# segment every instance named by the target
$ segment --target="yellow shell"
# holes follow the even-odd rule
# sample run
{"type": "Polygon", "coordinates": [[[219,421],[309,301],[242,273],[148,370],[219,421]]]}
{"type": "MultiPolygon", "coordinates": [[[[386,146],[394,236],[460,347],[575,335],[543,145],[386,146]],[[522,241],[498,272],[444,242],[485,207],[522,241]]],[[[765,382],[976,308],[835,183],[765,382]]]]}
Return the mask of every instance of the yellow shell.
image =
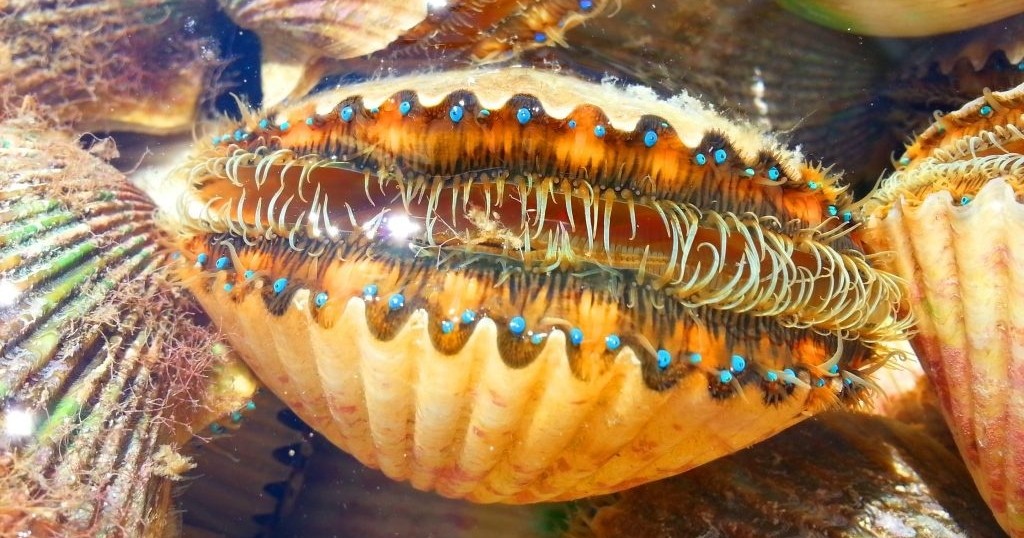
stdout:
{"type": "Polygon", "coordinates": [[[859,34],[888,37],[920,37],[968,29],[1024,12],[1024,8],[1019,0],[978,0],[974,1],[952,0],[891,0],[883,3],[873,0],[777,0],[782,6],[799,15],[830,28],[859,34]]]}

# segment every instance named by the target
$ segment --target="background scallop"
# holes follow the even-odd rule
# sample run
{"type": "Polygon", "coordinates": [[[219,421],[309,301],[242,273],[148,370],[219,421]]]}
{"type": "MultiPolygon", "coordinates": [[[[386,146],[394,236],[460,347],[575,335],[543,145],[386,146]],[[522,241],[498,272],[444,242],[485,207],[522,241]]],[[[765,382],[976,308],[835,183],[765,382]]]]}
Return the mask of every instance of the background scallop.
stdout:
{"type": "Polygon", "coordinates": [[[280,0],[220,0],[221,6],[238,26],[256,31],[260,38],[264,101],[269,104],[278,102],[287,96],[315,60],[322,58],[349,58],[367,54],[385,47],[408,29],[424,20],[427,15],[427,2],[411,0],[307,0],[299,3],[280,0]]]}
{"type": "Polygon", "coordinates": [[[67,134],[40,130],[34,118],[23,116],[0,123],[0,425],[0,533],[73,536],[162,534],[176,527],[171,485],[193,466],[180,449],[192,430],[239,404],[253,385],[245,370],[238,367],[196,306],[169,283],[162,267],[167,257],[153,219],[153,205],[116,171],[79,148],[67,134]]]}
{"type": "Polygon", "coordinates": [[[926,36],[968,29],[1021,13],[1024,9],[1017,0],[899,0],[885,2],[885,9],[879,9],[879,3],[869,0],[779,0],[780,4],[796,14],[828,27],[857,34],[893,37],[905,37],[926,36]]]}
{"type": "Polygon", "coordinates": [[[907,307],[915,313],[918,321],[912,343],[938,393],[947,422],[978,487],[1005,530],[1014,536],[1024,534],[1024,486],[1019,478],[1024,472],[1024,354],[1019,343],[1024,330],[1024,292],[1018,272],[1024,261],[1024,207],[1020,204],[1024,173],[1024,140],[1021,112],[1024,107],[1024,85],[1005,92],[991,92],[938,121],[918,137],[899,161],[904,168],[885,180],[880,188],[864,205],[870,217],[864,239],[873,251],[891,253],[888,264],[908,281],[907,307]]]}
{"type": "Polygon", "coordinates": [[[125,130],[156,134],[188,131],[196,119],[200,101],[212,79],[212,72],[220,63],[215,45],[206,35],[214,5],[205,1],[144,0],[132,2],[130,10],[117,1],[91,0],[76,2],[39,2],[32,0],[14,0],[0,4],[0,95],[4,96],[3,107],[18,107],[21,97],[32,96],[47,112],[47,119],[62,124],[74,124],[84,130],[125,130]]]}

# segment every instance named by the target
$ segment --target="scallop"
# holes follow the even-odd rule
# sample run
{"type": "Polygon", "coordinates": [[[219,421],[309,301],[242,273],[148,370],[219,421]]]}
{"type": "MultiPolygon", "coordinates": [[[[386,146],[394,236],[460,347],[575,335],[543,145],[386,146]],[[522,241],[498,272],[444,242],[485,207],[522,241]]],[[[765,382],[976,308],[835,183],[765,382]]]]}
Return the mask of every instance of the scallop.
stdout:
{"type": "Polygon", "coordinates": [[[938,393],[947,422],[978,487],[1004,529],[1012,535],[1024,534],[1024,490],[1019,479],[1024,471],[1024,356],[1020,344],[1024,323],[1021,308],[1024,293],[1017,270],[1024,262],[1024,207],[1020,204],[1024,174],[1024,139],[1021,135],[1024,85],[1004,92],[990,92],[940,119],[917,138],[900,160],[901,169],[885,180],[879,190],[865,203],[864,212],[869,215],[865,239],[871,250],[886,253],[889,268],[908,281],[905,308],[914,313],[918,321],[912,343],[938,393]]]}
{"type": "Polygon", "coordinates": [[[115,170],[83,150],[67,134],[42,130],[35,119],[23,116],[0,125],[0,431],[0,534],[156,535],[176,527],[171,497],[173,483],[193,466],[182,450],[183,441],[215,416],[237,406],[254,384],[216,333],[192,301],[168,280],[166,240],[154,224],[152,203],[115,170]]]}
{"type": "Polygon", "coordinates": [[[871,392],[867,377],[894,352],[887,346],[910,321],[896,314],[900,286],[855,249],[849,197],[836,179],[750,126],[728,121],[691,97],[672,100],[531,69],[506,67],[375,80],[261,111],[216,132],[181,169],[190,187],[181,203],[178,274],[265,384],[313,428],[369,466],[421,489],[480,502],[522,503],[571,499],[630,487],[692,468],[768,437],[822,409],[844,402],[859,406],[871,392]]]}

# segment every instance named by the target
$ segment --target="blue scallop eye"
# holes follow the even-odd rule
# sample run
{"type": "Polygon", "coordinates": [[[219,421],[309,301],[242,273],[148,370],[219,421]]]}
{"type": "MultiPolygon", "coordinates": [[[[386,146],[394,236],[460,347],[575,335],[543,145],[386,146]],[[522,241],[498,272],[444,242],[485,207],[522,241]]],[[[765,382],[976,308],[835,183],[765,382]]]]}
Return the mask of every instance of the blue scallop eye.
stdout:
{"type": "Polygon", "coordinates": [[[229,263],[230,260],[226,257],[220,257],[216,262],[216,268],[219,270],[223,270],[228,267],[229,263]]]}
{"type": "Polygon", "coordinates": [[[290,127],[290,123],[287,121],[285,121],[280,124],[279,125],[279,129],[282,131],[287,131],[290,127]]]}
{"type": "Polygon", "coordinates": [[[365,286],[363,290],[363,294],[365,297],[372,298],[376,297],[378,290],[378,286],[375,284],[370,284],[365,286]]]}
{"type": "Polygon", "coordinates": [[[707,157],[702,153],[697,153],[694,158],[696,163],[700,166],[704,166],[707,162],[707,157]]]}
{"type": "Polygon", "coordinates": [[[474,311],[467,309],[461,314],[460,321],[464,324],[469,324],[473,323],[476,319],[476,314],[474,311]]]}
{"type": "Polygon", "coordinates": [[[441,323],[441,330],[443,334],[449,334],[453,332],[454,328],[454,323],[449,320],[443,320],[441,323]]]}
{"type": "Polygon", "coordinates": [[[273,284],[273,290],[275,294],[280,294],[286,289],[288,281],[287,278],[278,278],[273,284]]]}
{"type": "Polygon", "coordinates": [[[778,168],[774,166],[768,169],[767,175],[769,179],[773,181],[777,181],[780,177],[780,172],[778,168]]]}
{"type": "Polygon", "coordinates": [[[354,111],[351,106],[346,106],[341,109],[340,116],[343,121],[348,122],[352,120],[354,116],[354,111]]]}
{"type": "Polygon", "coordinates": [[[723,149],[718,149],[714,151],[713,156],[716,164],[723,164],[726,160],[728,156],[726,151],[723,149]]]}
{"type": "Polygon", "coordinates": [[[743,371],[746,367],[746,362],[743,356],[737,355],[733,355],[731,358],[731,370],[738,373],[743,371]]]}
{"type": "Polygon", "coordinates": [[[452,121],[456,123],[460,122],[464,115],[464,108],[458,105],[453,105],[449,112],[449,116],[452,121]]]}
{"type": "Polygon", "coordinates": [[[603,138],[606,134],[606,127],[603,125],[597,125],[594,129],[594,134],[599,138],[603,138]]]}
{"type": "Polygon", "coordinates": [[[663,370],[667,368],[672,362],[672,358],[671,353],[664,349],[659,349],[657,352],[657,365],[659,369],[663,370]]]}
{"type": "Polygon", "coordinates": [[[656,132],[652,130],[650,130],[645,133],[644,138],[644,142],[645,146],[649,148],[654,146],[658,140],[658,136],[656,132]]]}
{"type": "Polygon", "coordinates": [[[578,346],[582,343],[584,336],[583,331],[578,328],[572,328],[569,333],[570,341],[573,345],[578,346]]]}
{"type": "Polygon", "coordinates": [[[399,293],[396,293],[389,297],[388,303],[389,309],[393,311],[401,309],[405,306],[405,296],[399,293]]]}
{"type": "Polygon", "coordinates": [[[532,113],[526,108],[519,108],[516,115],[517,120],[520,124],[524,125],[529,122],[532,118],[532,113]]]}
{"type": "Polygon", "coordinates": [[[411,111],[412,105],[409,101],[402,101],[399,106],[399,111],[402,116],[405,116],[411,111]]]}
{"type": "Polygon", "coordinates": [[[526,327],[526,323],[524,318],[520,316],[515,316],[509,321],[508,326],[509,329],[514,335],[519,336],[524,332],[526,327]]]}
{"type": "Polygon", "coordinates": [[[309,126],[313,126],[315,122],[315,119],[312,117],[307,117],[305,121],[306,125],[309,126]]]}
{"type": "Polygon", "coordinates": [[[199,253],[197,257],[197,264],[201,266],[201,265],[205,265],[208,259],[208,255],[205,253],[199,253]]]}
{"type": "Polygon", "coordinates": [[[264,118],[265,119],[261,119],[258,123],[258,127],[262,130],[265,130],[269,128],[270,122],[269,124],[269,120],[264,118]]]}
{"type": "Polygon", "coordinates": [[[616,351],[621,345],[621,340],[619,336],[615,334],[609,334],[605,339],[606,348],[610,351],[616,351]]]}
{"type": "Polygon", "coordinates": [[[314,301],[315,306],[319,308],[324,306],[328,299],[328,295],[324,292],[320,292],[315,296],[314,301]]]}
{"type": "Polygon", "coordinates": [[[778,379],[778,375],[776,372],[772,371],[768,371],[765,375],[765,380],[772,383],[776,382],[778,379]]]}
{"type": "Polygon", "coordinates": [[[733,379],[732,373],[727,370],[724,370],[719,373],[719,381],[723,384],[730,384],[733,379]]]}
{"type": "Polygon", "coordinates": [[[247,280],[251,280],[255,275],[255,271],[251,269],[244,271],[244,278],[247,280]]]}
{"type": "Polygon", "coordinates": [[[575,129],[577,125],[577,122],[574,120],[569,120],[567,124],[570,129],[575,129]]]}

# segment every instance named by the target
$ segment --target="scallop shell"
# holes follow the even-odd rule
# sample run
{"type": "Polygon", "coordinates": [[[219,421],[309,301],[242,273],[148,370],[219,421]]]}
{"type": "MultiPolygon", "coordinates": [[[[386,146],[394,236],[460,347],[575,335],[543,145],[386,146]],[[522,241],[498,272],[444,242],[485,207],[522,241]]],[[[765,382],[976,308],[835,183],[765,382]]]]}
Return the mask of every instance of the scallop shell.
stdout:
{"type": "MultiPolygon", "coordinates": [[[[156,134],[188,131],[195,121],[199,103],[213,70],[219,62],[214,43],[202,34],[212,14],[211,4],[203,1],[182,3],[171,0],[140,0],[127,9],[118,2],[91,0],[76,2],[39,2],[32,0],[14,0],[0,5],[0,94],[5,96],[32,97],[62,124],[73,123],[82,130],[124,130],[156,134]]],[[[5,104],[17,105],[20,101],[12,99],[5,104]]]]}
{"type": "Polygon", "coordinates": [[[1024,265],[1024,206],[1020,203],[1024,173],[1024,139],[1021,135],[1024,85],[1012,90],[987,94],[937,122],[919,137],[900,161],[904,168],[885,180],[880,190],[866,203],[865,210],[871,214],[865,239],[873,251],[889,253],[891,269],[908,281],[907,307],[917,315],[917,333],[911,341],[938,392],[948,424],[982,494],[1004,528],[1013,536],[1024,535],[1024,423],[1024,350],[1019,346],[1024,329],[1024,291],[1016,270],[1024,265]]]}
{"type": "Polygon", "coordinates": [[[226,365],[222,347],[193,302],[168,284],[164,267],[167,255],[159,244],[161,236],[153,222],[153,205],[115,170],[79,148],[68,135],[38,130],[30,119],[0,122],[0,429],[0,534],[82,536],[109,535],[160,535],[176,526],[171,497],[172,483],[193,465],[180,451],[182,442],[209,412],[224,413],[224,404],[235,405],[238,394],[217,387],[217,383],[232,382],[213,371],[226,365]]]}
{"type": "Polygon", "coordinates": [[[1024,13],[970,30],[913,42],[913,47],[894,70],[882,93],[892,104],[889,121],[891,128],[902,135],[908,132],[921,132],[934,122],[935,109],[945,113],[958,110],[989,88],[1012,88],[1024,82],[1024,13]]]}
{"type": "Polygon", "coordinates": [[[418,488],[479,502],[523,503],[576,498],[625,488],[685,470],[754,443],[841,399],[860,401],[867,377],[889,354],[884,345],[908,322],[893,316],[898,287],[889,275],[875,271],[843,236],[844,188],[761,132],[727,121],[694,100],[663,101],[636,87],[628,91],[528,69],[492,69],[371,81],[261,112],[204,144],[184,167],[191,187],[182,205],[180,277],[269,387],[311,426],[364,463],[418,488]],[[703,204],[672,218],[695,237],[675,250],[659,239],[671,225],[655,213],[648,180],[681,204],[703,204]],[[604,213],[605,242],[567,238],[556,247],[544,226],[559,226],[568,234],[599,230],[590,213],[604,213]],[[525,177],[530,176],[551,212],[529,225],[513,202],[534,198],[525,177]],[[408,244],[381,218],[403,212],[425,220],[408,244]],[[565,198],[544,183],[567,177],[566,167],[594,185],[565,198]],[[727,267],[785,267],[775,279],[752,272],[732,288],[727,267]],[[727,262],[747,245],[726,246],[734,238],[769,237],[743,261],[727,262]],[[632,202],[646,233],[619,252],[609,245],[628,244],[632,202]],[[489,206],[465,218],[447,215],[467,205],[472,189],[489,189],[471,202],[489,206]],[[705,261],[674,266],[669,251],[705,261]],[[755,210],[769,214],[762,222],[734,216],[755,210]],[[444,206],[444,226],[428,212],[444,206]],[[504,209],[508,224],[487,220],[504,209]],[[518,241],[520,224],[536,236],[518,241]],[[605,192],[603,205],[588,197],[605,192]],[[612,235],[614,212],[622,219],[612,235]]]}
{"type": "Polygon", "coordinates": [[[879,3],[871,0],[779,0],[780,4],[795,13],[819,24],[839,30],[865,35],[889,37],[920,37],[968,29],[1024,12],[1019,0],[979,0],[973,1],[951,0],[898,0],[886,2],[883,9],[879,9],[879,3]]]}
{"type": "Polygon", "coordinates": [[[688,536],[768,537],[817,536],[847,537],[866,536],[946,536],[996,537],[1001,534],[997,522],[986,512],[983,499],[967,485],[969,474],[954,449],[915,425],[857,413],[829,412],[813,418],[756,446],[681,475],[611,496],[588,499],[578,503],[564,538],[610,538],[622,536],[641,538],[688,536]]]}
{"type": "Polygon", "coordinates": [[[297,4],[281,0],[221,0],[222,5],[235,22],[259,33],[262,47],[262,77],[265,104],[277,104],[287,97],[300,97],[306,94],[327,74],[349,75],[353,69],[347,59],[380,51],[381,56],[368,60],[374,70],[392,63],[384,58],[411,58],[417,69],[428,57],[433,70],[447,62],[465,64],[509,59],[524,50],[565,44],[564,33],[595,15],[605,12],[613,3],[608,0],[540,0],[526,3],[495,0],[452,0],[445,2],[430,2],[423,0],[310,0],[297,4]]]}

